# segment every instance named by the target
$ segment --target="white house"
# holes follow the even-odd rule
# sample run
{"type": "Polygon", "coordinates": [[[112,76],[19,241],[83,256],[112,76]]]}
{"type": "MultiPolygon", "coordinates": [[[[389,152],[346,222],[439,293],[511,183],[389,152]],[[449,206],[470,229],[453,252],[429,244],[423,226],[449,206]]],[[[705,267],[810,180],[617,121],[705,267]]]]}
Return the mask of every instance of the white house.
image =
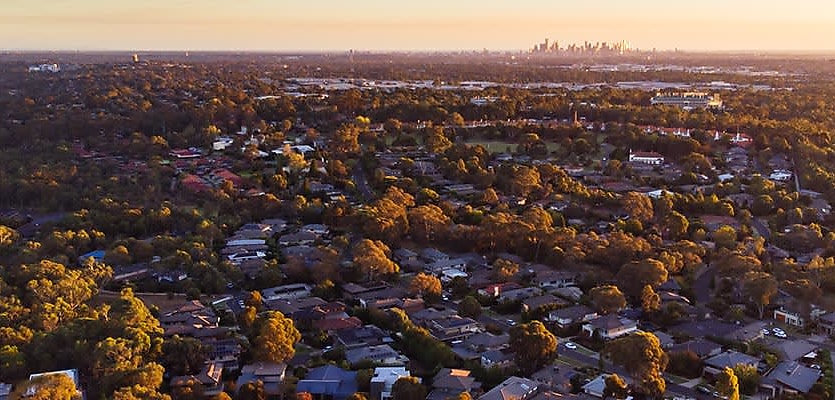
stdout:
{"type": "Polygon", "coordinates": [[[769,175],[769,179],[777,181],[787,181],[791,179],[793,175],[790,171],[784,170],[775,170],[769,175]]]}
{"type": "Polygon", "coordinates": [[[233,144],[233,139],[229,137],[222,136],[217,138],[216,138],[214,142],[213,143],[213,150],[217,151],[221,151],[224,150],[233,144]]]}
{"type": "Polygon", "coordinates": [[[629,156],[629,162],[641,163],[651,165],[660,165],[664,163],[665,159],[661,154],[654,152],[634,152],[634,153],[630,151],[629,156]]]}
{"type": "Polygon", "coordinates": [[[403,377],[411,377],[410,373],[405,367],[399,366],[401,367],[379,367],[374,369],[374,375],[371,379],[370,384],[370,390],[371,400],[387,400],[392,399],[392,389],[397,380],[403,377]]]}

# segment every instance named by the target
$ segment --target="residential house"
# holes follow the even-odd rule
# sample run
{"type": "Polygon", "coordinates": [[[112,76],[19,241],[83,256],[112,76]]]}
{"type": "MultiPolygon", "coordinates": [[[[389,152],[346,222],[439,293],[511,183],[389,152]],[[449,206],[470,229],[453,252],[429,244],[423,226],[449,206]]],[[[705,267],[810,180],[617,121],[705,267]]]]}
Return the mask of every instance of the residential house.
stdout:
{"type": "MultiPolygon", "coordinates": [[[[11,393],[13,389],[13,385],[11,384],[4,383],[0,383],[0,400],[8,400],[11,393]]],[[[443,399],[436,399],[439,400],[445,400],[443,399]]]]}
{"type": "Polygon", "coordinates": [[[434,248],[424,248],[420,253],[420,258],[427,263],[436,263],[434,262],[449,260],[449,256],[447,254],[440,251],[434,248]]]}
{"type": "Polygon", "coordinates": [[[408,262],[417,260],[418,254],[411,250],[406,248],[401,248],[393,251],[393,259],[401,264],[408,262]]]}
{"type": "Polygon", "coordinates": [[[787,395],[807,394],[822,375],[820,370],[807,367],[792,361],[783,361],[774,368],[768,374],[764,376],[761,382],[760,387],[770,392],[772,397],[787,395]]]}
{"type": "Polygon", "coordinates": [[[784,360],[791,361],[796,361],[806,357],[808,355],[814,355],[816,350],[818,350],[819,345],[805,340],[784,340],[779,342],[774,345],[775,349],[784,360]]]}
{"type": "Polygon", "coordinates": [[[320,224],[310,224],[302,226],[299,232],[308,232],[318,236],[326,235],[329,233],[329,229],[326,225],[320,224]]]}
{"type": "Polygon", "coordinates": [[[602,374],[582,386],[582,391],[587,394],[601,399],[605,397],[605,380],[610,375],[602,374]]]}
{"type": "Polygon", "coordinates": [[[261,290],[261,295],[265,301],[280,300],[291,300],[298,299],[310,296],[312,289],[310,285],[304,284],[290,284],[261,290]]]}
{"type": "MultiPolygon", "coordinates": [[[[774,310],[773,315],[774,320],[785,323],[796,327],[803,328],[807,321],[806,314],[798,307],[792,304],[786,304],[777,309],[774,310]]],[[[813,319],[814,319],[825,314],[825,311],[821,310],[814,306],[813,305],[811,311],[807,314],[813,319]]]]}
{"type": "Polygon", "coordinates": [[[536,394],[539,387],[538,383],[529,379],[512,376],[501,383],[489,391],[480,396],[477,400],[528,400],[536,394]]]}
{"type": "Polygon", "coordinates": [[[509,366],[513,361],[513,354],[506,350],[489,350],[482,353],[480,359],[482,367],[487,368],[503,368],[509,366]]]}
{"type": "MultiPolygon", "coordinates": [[[[295,319],[303,313],[319,306],[327,306],[329,303],[318,297],[305,297],[297,299],[277,299],[268,301],[264,301],[265,305],[268,310],[275,310],[280,312],[286,316],[295,319]]],[[[344,304],[341,311],[344,311],[344,304]]]]}
{"type": "Polygon", "coordinates": [[[201,340],[207,361],[213,362],[222,366],[224,370],[232,370],[237,371],[239,368],[239,360],[242,350],[241,341],[237,338],[220,338],[208,337],[201,340]]]}
{"type": "Polygon", "coordinates": [[[483,288],[478,290],[478,294],[484,296],[495,297],[499,297],[502,293],[522,288],[519,284],[512,282],[503,283],[491,284],[483,288]]]}
{"type": "Polygon", "coordinates": [[[541,388],[545,388],[549,390],[556,391],[563,394],[569,394],[573,388],[572,386],[571,379],[579,373],[572,368],[562,365],[553,364],[555,365],[547,365],[532,375],[531,378],[532,379],[539,383],[541,388]]]}
{"type": "MultiPolygon", "coordinates": [[[[70,378],[76,389],[76,392],[78,396],[83,398],[83,391],[80,385],[79,377],[79,373],[77,369],[70,369],[66,370],[53,371],[33,374],[29,376],[29,382],[43,378],[58,375],[65,375],[70,378]]],[[[34,395],[38,388],[34,385],[29,388],[25,394],[25,397],[30,397],[34,395]]]]}
{"type": "Polygon", "coordinates": [[[688,352],[692,352],[702,359],[719,355],[722,351],[722,346],[709,340],[702,338],[696,338],[696,339],[672,346],[668,349],[668,353],[688,352]]]}
{"type": "Polygon", "coordinates": [[[522,310],[526,312],[530,312],[534,311],[543,307],[548,307],[563,306],[569,304],[566,301],[549,294],[528,298],[522,301],[522,310]]]}
{"type": "Polygon", "coordinates": [[[481,332],[460,340],[452,341],[452,350],[461,358],[467,360],[480,360],[481,354],[487,351],[507,349],[509,342],[509,334],[496,335],[488,332],[481,332]]]}
{"type": "Polygon", "coordinates": [[[559,327],[563,328],[576,323],[587,322],[598,318],[598,314],[595,311],[588,307],[583,305],[578,305],[565,308],[558,309],[550,311],[545,319],[550,322],[555,322],[559,327]]]}
{"type": "Polygon", "coordinates": [[[835,335],[835,313],[827,313],[818,318],[817,323],[818,321],[818,327],[820,332],[827,335],[831,336],[835,335]]]}
{"type": "Polygon", "coordinates": [[[594,319],[583,325],[582,331],[590,336],[599,335],[599,337],[605,340],[613,339],[630,334],[637,331],[637,323],[633,320],[625,318],[620,318],[616,315],[611,314],[594,319]]]}
{"type": "Polygon", "coordinates": [[[266,256],[266,251],[244,251],[242,252],[237,252],[233,254],[228,255],[227,258],[232,264],[238,265],[244,262],[252,260],[264,259],[266,256]]]}
{"type": "Polygon", "coordinates": [[[183,387],[191,387],[195,381],[200,384],[204,396],[209,397],[216,395],[223,391],[224,384],[221,378],[222,376],[223,367],[216,363],[208,362],[197,375],[176,376],[171,379],[170,385],[172,389],[183,387]]]}
{"type": "Polygon", "coordinates": [[[518,289],[506,290],[502,291],[498,297],[498,300],[503,302],[522,301],[526,299],[538,296],[543,292],[539,287],[523,287],[518,289]]]}
{"type": "Polygon", "coordinates": [[[175,310],[164,314],[158,318],[161,326],[164,330],[164,335],[169,337],[175,335],[192,336],[196,336],[198,331],[205,330],[213,330],[219,328],[220,319],[211,308],[205,306],[197,300],[187,302],[175,310]]]}
{"type": "Polygon", "coordinates": [[[464,392],[472,394],[480,389],[481,385],[471,375],[469,370],[454,369],[444,368],[439,371],[432,380],[432,389],[430,393],[427,397],[427,400],[445,400],[449,398],[453,398],[464,392]]]}
{"type": "Polygon", "coordinates": [[[432,336],[439,340],[444,342],[458,340],[465,338],[474,334],[480,332],[480,324],[476,321],[470,318],[454,315],[440,319],[433,319],[426,324],[432,336]]]}
{"type": "Polygon", "coordinates": [[[393,399],[392,394],[392,389],[396,381],[401,378],[411,376],[410,372],[405,367],[401,366],[399,367],[379,367],[375,368],[373,377],[371,378],[370,385],[370,395],[369,400],[389,400],[393,399]]]}
{"type": "Polygon", "coordinates": [[[426,270],[432,274],[439,275],[448,270],[454,270],[465,271],[467,264],[466,260],[459,258],[450,259],[440,260],[426,264],[426,270]]]}
{"type": "Polygon", "coordinates": [[[325,365],[310,370],[305,377],[297,382],[296,389],[298,393],[302,392],[306,392],[321,398],[331,398],[334,400],[344,400],[351,395],[358,391],[357,382],[357,371],[347,371],[333,365],[325,365]]]}
{"type": "Polygon", "coordinates": [[[336,333],[336,340],[339,345],[347,349],[351,349],[393,343],[392,338],[381,329],[374,325],[364,325],[364,326],[348,329],[341,330],[336,333]]]}
{"type": "Polygon", "coordinates": [[[384,343],[383,345],[371,346],[347,350],[345,353],[345,358],[352,366],[364,361],[368,361],[383,365],[391,365],[395,366],[400,365],[404,365],[409,360],[400,354],[388,345],[384,343]]]}
{"type": "Polygon", "coordinates": [[[264,385],[264,391],[267,396],[276,396],[282,394],[281,385],[285,378],[286,364],[282,363],[260,362],[246,365],[241,368],[241,374],[237,381],[237,387],[239,388],[250,382],[261,381],[264,385]]]}
{"type": "Polygon", "coordinates": [[[759,359],[746,354],[730,350],[729,350],[709,358],[705,360],[705,375],[714,376],[722,371],[727,367],[732,368],[737,365],[742,364],[757,367],[760,361],[759,359]]]}
{"type": "Polygon", "coordinates": [[[551,271],[537,272],[533,282],[542,288],[559,288],[573,286],[576,284],[576,274],[566,271],[557,271],[549,270],[551,271]]]}
{"type": "Polygon", "coordinates": [[[651,165],[659,165],[663,164],[665,160],[664,156],[658,153],[654,152],[634,152],[630,151],[628,160],[629,162],[646,164],[651,165]]]}
{"type": "Polygon", "coordinates": [[[314,244],[319,237],[320,236],[312,232],[306,231],[302,231],[294,233],[286,234],[279,237],[278,242],[279,245],[284,246],[311,245],[314,244]]]}
{"type": "Polygon", "coordinates": [[[762,339],[764,337],[763,333],[763,329],[765,329],[767,324],[762,321],[757,321],[738,327],[734,324],[734,329],[729,333],[723,336],[725,339],[742,342],[751,342],[762,339]]]}

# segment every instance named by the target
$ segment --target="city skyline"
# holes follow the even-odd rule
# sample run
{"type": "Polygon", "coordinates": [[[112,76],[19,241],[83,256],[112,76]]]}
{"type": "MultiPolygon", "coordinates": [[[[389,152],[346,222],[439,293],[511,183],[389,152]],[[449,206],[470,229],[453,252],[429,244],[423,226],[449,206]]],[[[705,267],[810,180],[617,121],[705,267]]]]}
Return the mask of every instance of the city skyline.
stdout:
{"type": "Polygon", "coordinates": [[[351,49],[373,51],[527,50],[545,38],[565,43],[629,41],[633,48],[666,50],[719,51],[747,50],[760,51],[834,51],[835,46],[829,39],[835,36],[835,3],[823,0],[800,0],[793,2],[740,0],[729,2],[710,0],[689,4],[674,4],[657,0],[640,0],[625,2],[594,0],[575,2],[520,0],[515,2],[462,0],[453,3],[436,0],[405,4],[375,0],[342,1],[330,0],[297,1],[241,0],[231,4],[221,0],[159,0],[108,2],[101,0],[58,0],[35,2],[24,0],[6,0],[0,7],[0,47],[6,50],[145,50],[340,51],[351,49]]]}

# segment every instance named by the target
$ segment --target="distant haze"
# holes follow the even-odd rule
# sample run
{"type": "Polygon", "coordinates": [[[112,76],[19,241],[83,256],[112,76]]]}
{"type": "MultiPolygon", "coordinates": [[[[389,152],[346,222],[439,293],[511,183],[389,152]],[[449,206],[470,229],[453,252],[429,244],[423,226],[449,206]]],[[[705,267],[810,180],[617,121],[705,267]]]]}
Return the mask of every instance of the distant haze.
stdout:
{"type": "Polygon", "coordinates": [[[548,38],[561,44],[626,40],[640,49],[829,51],[835,49],[835,0],[702,0],[698,1],[660,0],[305,0],[0,0],[0,48],[16,50],[254,50],[277,51],[408,50],[526,50],[548,38]]]}

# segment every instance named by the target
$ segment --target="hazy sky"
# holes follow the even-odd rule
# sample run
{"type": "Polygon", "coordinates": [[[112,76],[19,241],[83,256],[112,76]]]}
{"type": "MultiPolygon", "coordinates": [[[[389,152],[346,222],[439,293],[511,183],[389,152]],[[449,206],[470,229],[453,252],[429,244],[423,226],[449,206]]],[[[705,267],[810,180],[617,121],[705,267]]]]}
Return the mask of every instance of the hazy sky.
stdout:
{"type": "Polygon", "coordinates": [[[835,50],[835,0],[482,0],[71,0],[0,0],[0,49],[118,50],[231,50],[324,51],[353,49],[362,50],[424,50],[527,49],[547,37],[560,43],[629,40],[633,46],[645,49],[732,50],[835,50]]]}

